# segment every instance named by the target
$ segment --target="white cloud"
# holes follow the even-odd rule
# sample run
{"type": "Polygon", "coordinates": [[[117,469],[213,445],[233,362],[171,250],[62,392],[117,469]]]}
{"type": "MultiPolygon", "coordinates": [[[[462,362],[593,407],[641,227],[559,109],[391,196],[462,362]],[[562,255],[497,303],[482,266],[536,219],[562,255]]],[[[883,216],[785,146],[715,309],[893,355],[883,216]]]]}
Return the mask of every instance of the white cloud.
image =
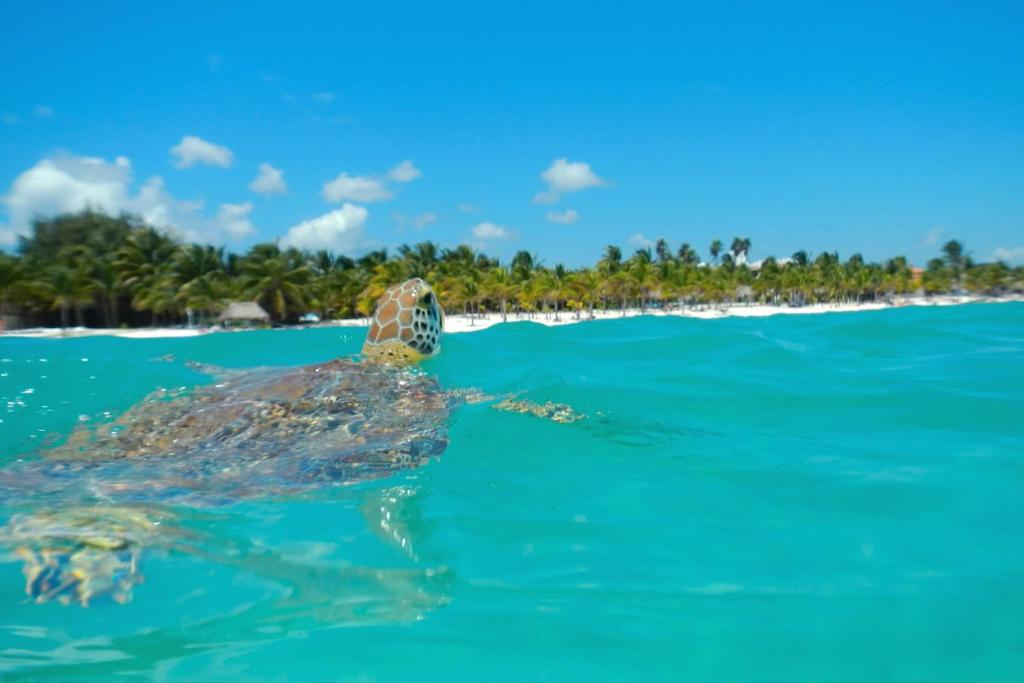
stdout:
{"type": "Polygon", "coordinates": [[[629,244],[639,248],[648,248],[654,246],[654,242],[646,237],[641,233],[636,233],[629,237],[629,244]]]}
{"type": "Polygon", "coordinates": [[[142,217],[144,221],[156,227],[167,228],[190,239],[198,235],[201,219],[201,213],[205,204],[202,200],[178,200],[166,190],[164,181],[160,176],[153,176],[144,183],[137,197],[127,200],[123,206],[123,210],[130,210],[142,217]]]}
{"type": "Polygon", "coordinates": [[[387,172],[386,177],[389,180],[400,183],[406,183],[421,177],[422,173],[418,168],[416,168],[411,160],[405,160],[387,172]]]}
{"type": "Polygon", "coordinates": [[[281,242],[283,246],[294,247],[307,250],[328,249],[344,253],[359,249],[364,243],[364,225],[368,215],[367,208],[346,203],[342,207],[316,218],[302,222],[290,228],[281,242]]]}
{"type": "Polygon", "coordinates": [[[482,241],[507,239],[510,235],[509,231],[504,227],[490,222],[481,222],[472,229],[473,236],[482,241]]]}
{"type": "Polygon", "coordinates": [[[410,219],[408,216],[394,211],[391,215],[393,220],[398,224],[399,228],[404,228],[410,224],[416,230],[420,230],[427,226],[436,222],[438,218],[436,214],[432,212],[424,212],[410,219]]]}
{"type": "Polygon", "coordinates": [[[580,162],[571,162],[564,158],[560,158],[553,161],[552,165],[540,175],[548,186],[547,190],[538,194],[534,198],[534,203],[549,204],[557,202],[563,194],[598,186],[607,185],[606,181],[597,176],[591,169],[588,163],[580,162]]]}
{"type": "Polygon", "coordinates": [[[941,240],[944,233],[944,229],[940,227],[930,229],[921,240],[922,244],[929,246],[937,245],[941,240]]]}
{"type": "Polygon", "coordinates": [[[1019,246],[1017,247],[999,247],[993,251],[993,258],[1000,261],[1006,261],[1011,262],[1024,261],[1024,246],[1019,246]]]}
{"type": "Polygon", "coordinates": [[[20,118],[14,114],[8,113],[3,113],[0,117],[0,121],[6,125],[15,125],[20,122],[20,118]]]}
{"type": "Polygon", "coordinates": [[[327,91],[322,91],[320,92],[316,92],[311,95],[311,97],[314,101],[319,102],[324,104],[328,104],[334,101],[338,97],[335,93],[327,91]]]}
{"type": "Polygon", "coordinates": [[[457,206],[458,210],[464,213],[475,213],[479,211],[478,207],[472,204],[466,203],[458,203],[457,206]]]}
{"type": "Polygon", "coordinates": [[[34,110],[34,115],[39,118],[51,118],[54,116],[54,112],[53,108],[47,105],[37,105],[34,110]]]}
{"type": "Polygon", "coordinates": [[[228,148],[207,141],[195,136],[184,136],[179,144],[171,148],[170,152],[176,159],[175,164],[177,168],[187,168],[198,164],[228,167],[233,163],[233,154],[228,148]]]}
{"type": "Polygon", "coordinates": [[[128,186],[131,181],[131,164],[125,157],[119,157],[111,164],[100,158],[63,155],[57,157],[44,159],[31,168],[17,176],[4,200],[10,217],[10,228],[19,234],[25,234],[35,216],[47,216],[91,207],[112,213],[123,209],[129,201],[128,186]]]}
{"type": "Polygon", "coordinates": [[[264,162],[259,165],[259,174],[248,186],[251,191],[263,194],[268,194],[283,193],[287,191],[287,187],[283,177],[283,172],[268,163],[264,162]]]}
{"type": "Polygon", "coordinates": [[[606,184],[604,180],[598,177],[591,169],[589,165],[583,162],[569,162],[564,157],[554,161],[551,167],[544,172],[541,177],[547,182],[552,190],[561,193],[573,192],[588,188],[606,184]]]}
{"type": "Polygon", "coordinates": [[[251,201],[240,204],[221,203],[214,225],[216,228],[226,233],[232,238],[237,240],[255,232],[249,217],[253,207],[251,201]]]}
{"type": "Polygon", "coordinates": [[[252,204],[221,204],[218,213],[211,218],[203,214],[204,202],[200,200],[181,200],[169,194],[160,176],[151,177],[133,194],[132,164],[126,157],[117,157],[112,163],[101,158],[61,155],[42,160],[16,177],[3,201],[10,217],[10,224],[0,236],[0,241],[10,242],[18,235],[27,235],[33,219],[38,216],[49,216],[91,208],[111,214],[126,212],[139,215],[149,224],[169,230],[190,240],[220,243],[250,234],[254,229],[249,219],[252,204]]]}
{"type": "Polygon", "coordinates": [[[15,232],[1,224],[0,225],[0,249],[13,246],[17,243],[17,236],[15,232]]]}
{"type": "Polygon", "coordinates": [[[186,240],[196,242],[210,242],[219,244],[229,241],[236,241],[256,231],[249,217],[254,206],[249,202],[239,204],[221,203],[214,218],[203,215],[204,200],[187,200],[177,199],[166,190],[164,180],[157,175],[145,181],[136,198],[129,199],[122,210],[140,215],[148,224],[168,230],[186,240]]]}
{"type": "Polygon", "coordinates": [[[350,176],[346,173],[341,173],[338,177],[323,186],[323,196],[330,202],[342,202],[348,200],[367,203],[391,199],[393,195],[379,179],[366,176],[350,176]]]}
{"type": "Polygon", "coordinates": [[[426,212],[416,216],[413,220],[413,226],[417,229],[421,229],[436,222],[438,218],[437,215],[432,212],[426,212]]]}
{"type": "Polygon", "coordinates": [[[324,184],[323,189],[323,195],[328,201],[335,202],[353,201],[367,203],[390,200],[394,197],[394,192],[389,188],[389,183],[406,183],[421,177],[422,173],[410,160],[405,160],[385,173],[384,177],[351,175],[345,172],[341,173],[338,177],[324,184]]]}
{"type": "Polygon", "coordinates": [[[579,217],[578,212],[572,209],[567,209],[566,211],[559,213],[560,212],[551,211],[547,212],[545,216],[548,221],[560,224],[571,224],[577,221],[579,217]]]}

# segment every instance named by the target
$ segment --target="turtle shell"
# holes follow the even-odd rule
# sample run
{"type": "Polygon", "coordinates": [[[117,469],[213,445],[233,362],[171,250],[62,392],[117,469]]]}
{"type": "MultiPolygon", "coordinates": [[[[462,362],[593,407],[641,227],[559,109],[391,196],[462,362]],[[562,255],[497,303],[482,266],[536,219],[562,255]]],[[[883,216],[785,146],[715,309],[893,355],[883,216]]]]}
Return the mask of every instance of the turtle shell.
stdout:
{"type": "Polygon", "coordinates": [[[183,496],[218,501],[276,491],[337,483],[345,484],[383,476],[391,472],[420,465],[441,454],[447,444],[447,421],[452,403],[433,378],[406,369],[342,359],[308,366],[229,372],[211,384],[179,391],[158,390],[110,424],[78,428],[65,443],[47,452],[45,459],[20,463],[0,473],[0,494],[6,486],[24,492],[28,480],[32,490],[40,494],[73,486],[119,500],[152,500],[183,496]]]}
{"type": "Polygon", "coordinates": [[[27,594],[35,601],[87,604],[94,596],[109,595],[120,603],[131,598],[133,586],[142,580],[136,567],[139,547],[160,541],[167,529],[146,511],[154,502],[204,507],[252,497],[288,493],[372,479],[424,464],[445,450],[451,400],[430,377],[404,368],[342,359],[308,366],[226,372],[211,384],[178,391],[156,391],[112,423],[75,430],[65,443],[43,453],[44,457],[22,461],[0,470],[0,498],[32,512],[13,516],[0,531],[0,545],[12,546],[24,562],[27,594]]]}

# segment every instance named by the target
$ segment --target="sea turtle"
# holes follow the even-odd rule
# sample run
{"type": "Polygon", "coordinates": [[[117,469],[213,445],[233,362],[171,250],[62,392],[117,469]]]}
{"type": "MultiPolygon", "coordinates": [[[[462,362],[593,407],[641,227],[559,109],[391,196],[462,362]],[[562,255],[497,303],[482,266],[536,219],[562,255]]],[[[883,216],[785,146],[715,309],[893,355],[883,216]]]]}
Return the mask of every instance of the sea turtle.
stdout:
{"type": "MultiPolygon", "coordinates": [[[[0,532],[0,542],[16,548],[24,563],[27,594],[35,600],[86,603],[95,595],[108,594],[120,601],[129,599],[138,577],[138,548],[169,537],[167,515],[144,506],[155,502],[200,507],[251,497],[301,491],[324,485],[365,481],[426,463],[446,449],[449,412],[460,402],[493,399],[474,391],[444,392],[433,378],[408,366],[440,352],[444,313],[432,288],[418,277],[391,288],[379,300],[360,359],[343,358],[301,367],[234,371],[194,366],[216,377],[212,384],[172,391],[159,390],[109,424],[78,428],[64,443],[31,460],[0,470],[0,492],[32,511],[14,516],[0,532]]],[[[505,398],[494,407],[569,422],[581,417],[566,406],[505,398]]],[[[408,546],[402,531],[387,527],[391,515],[386,505],[378,507],[377,530],[408,546]]]]}

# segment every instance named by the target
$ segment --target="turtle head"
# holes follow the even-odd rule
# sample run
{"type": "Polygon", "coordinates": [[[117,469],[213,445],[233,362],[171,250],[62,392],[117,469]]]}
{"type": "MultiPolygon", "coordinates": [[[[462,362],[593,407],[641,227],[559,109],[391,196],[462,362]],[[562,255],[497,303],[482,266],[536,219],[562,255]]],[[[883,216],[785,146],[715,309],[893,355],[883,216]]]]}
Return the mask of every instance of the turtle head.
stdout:
{"type": "Polygon", "coordinates": [[[440,353],[444,319],[444,312],[432,288],[422,279],[414,278],[389,288],[378,301],[362,351],[366,358],[374,361],[392,363],[413,363],[440,353]]]}

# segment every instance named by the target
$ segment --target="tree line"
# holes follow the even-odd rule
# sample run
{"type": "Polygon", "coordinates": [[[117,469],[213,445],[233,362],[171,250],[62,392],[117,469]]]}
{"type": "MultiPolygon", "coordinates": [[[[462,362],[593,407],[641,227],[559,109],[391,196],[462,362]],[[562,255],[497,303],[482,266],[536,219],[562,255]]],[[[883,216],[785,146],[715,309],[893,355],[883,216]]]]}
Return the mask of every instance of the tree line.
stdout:
{"type": "Polygon", "coordinates": [[[596,265],[572,270],[558,263],[551,268],[527,251],[519,251],[507,264],[463,244],[449,250],[429,241],[401,246],[391,254],[381,248],[356,258],[325,251],[307,252],[268,243],[254,245],[244,254],[231,253],[220,247],[182,242],[131,215],[109,216],[91,210],[34,221],[30,234],[20,239],[16,254],[0,254],[0,316],[26,325],[135,326],[210,322],[230,301],[257,301],[277,323],[292,323],[311,311],[326,319],[367,316],[387,286],[411,277],[421,277],[432,283],[447,311],[473,315],[488,312],[510,315],[590,315],[596,310],[660,307],[698,307],[740,302],[804,305],[814,303],[879,301],[914,292],[930,295],[962,291],[995,296],[1024,291],[1024,269],[1000,262],[975,264],[959,241],[950,240],[920,274],[901,256],[870,264],[857,253],[842,261],[835,251],[813,256],[802,250],[782,259],[768,257],[752,268],[746,262],[751,240],[737,236],[728,247],[719,239],[709,244],[707,264],[692,245],[684,244],[673,250],[663,238],[626,256],[618,246],[608,245],[596,265]]]}

